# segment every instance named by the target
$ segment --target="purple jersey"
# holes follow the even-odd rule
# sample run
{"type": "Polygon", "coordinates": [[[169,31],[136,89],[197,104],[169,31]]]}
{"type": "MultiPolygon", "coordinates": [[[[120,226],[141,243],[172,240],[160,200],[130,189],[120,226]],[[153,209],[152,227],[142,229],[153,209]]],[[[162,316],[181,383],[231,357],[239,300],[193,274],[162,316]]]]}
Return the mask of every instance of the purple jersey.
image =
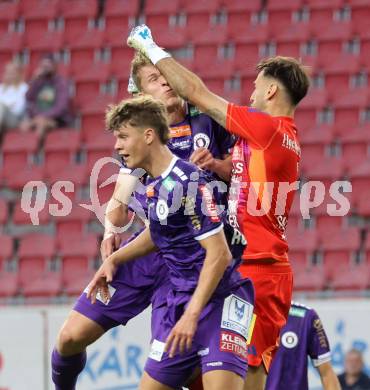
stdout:
{"type": "Polygon", "coordinates": [[[173,154],[184,160],[188,160],[193,152],[197,149],[203,147],[209,150],[215,158],[220,159],[226,154],[230,154],[231,150],[235,143],[235,137],[228,132],[216,122],[206,114],[202,113],[195,107],[188,104],[186,106],[186,116],[184,121],[170,126],[170,138],[168,142],[168,146],[173,154]]]}
{"type": "MultiPolygon", "coordinates": [[[[202,113],[193,106],[186,104],[186,115],[184,121],[170,126],[170,138],[168,142],[168,146],[172,153],[181,159],[188,160],[193,152],[197,149],[201,147],[207,148],[216,159],[222,159],[225,154],[229,154],[236,141],[235,137],[228,132],[210,117],[202,113]]],[[[129,205],[131,210],[137,212],[143,219],[147,214],[147,206],[144,183],[148,184],[147,175],[144,175],[143,170],[138,169],[134,171],[139,176],[144,176],[134,193],[129,205]]],[[[130,174],[132,171],[124,166],[123,162],[121,172],[130,174]]],[[[218,179],[217,175],[209,171],[209,180],[218,179]]],[[[226,203],[226,194],[221,200],[226,203]]]]}
{"type": "MultiPolygon", "coordinates": [[[[205,251],[198,241],[217,233],[223,229],[224,214],[217,208],[211,191],[207,184],[207,180],[202,171],[198,170],[194,165],[174,157],[169,167],[160,177],[155,179],[147,188],[150,229],[152,239],[161,252],[169,270],[170,279],[176,291],[192,292],[196,287],[205,256],[205,251]]],[[[226,271],[218,287],[216,293],[227,290],[230,277],[236,264],[232,264],[226,271]]]]}
{"type": "Polygon", "coordinates": [[[281,331],[280,338],[280,345],[269,372],[266,386],[266,390],[278,390],[282,389],[299,390],[308,390],[308,380],[307,373],[308,365],[307,356],[311,357],[314,367],[331,360],[329,342],[320,319],[316,312],[312,309],[298,303],[292,302],[287,323],[281,331]]]}

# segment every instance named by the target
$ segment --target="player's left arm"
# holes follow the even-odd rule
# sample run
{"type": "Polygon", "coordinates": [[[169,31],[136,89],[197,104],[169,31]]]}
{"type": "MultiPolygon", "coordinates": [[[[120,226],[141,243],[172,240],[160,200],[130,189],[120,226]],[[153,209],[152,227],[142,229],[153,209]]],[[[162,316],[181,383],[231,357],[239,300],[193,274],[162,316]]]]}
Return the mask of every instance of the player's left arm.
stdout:
{"type": "Polygon", "coordinates": [[[232,258],[231,254],[229,250],[223,230],[199,241],[200,245],[206,250],[206,255],[203,266],[201,270],[197,286],[187,307],[184,313],[171,332],[166,341],[166,350],[168,350],[171,357],[175,355],[178,348],[181,353],[191,348],[192,340],[196,330],[199,317],[203,309],[206,305],[214,292],[232,258]]]}
{"type": "Polygon", "coordinates": [[[325,362],[317,367],[318,370],[320,375],[321,380],[323,387],[324,390],[341,390],[341,388],[337,375],[336,375],[330,362],[325,362]]]}

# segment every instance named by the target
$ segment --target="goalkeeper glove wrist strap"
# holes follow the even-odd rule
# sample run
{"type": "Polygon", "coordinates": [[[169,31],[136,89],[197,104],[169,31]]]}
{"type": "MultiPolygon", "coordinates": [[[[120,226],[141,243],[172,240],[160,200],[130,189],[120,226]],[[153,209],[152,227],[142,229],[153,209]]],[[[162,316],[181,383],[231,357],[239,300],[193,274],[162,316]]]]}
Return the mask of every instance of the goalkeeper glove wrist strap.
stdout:
{"type": "Polygon", "coordinates": [[[155,46],[148,49],[148,56],[152,63],[155,65],[162,59],[171,57],[171,55],[167,52],[161,48],[157,46],[155,46]]]}

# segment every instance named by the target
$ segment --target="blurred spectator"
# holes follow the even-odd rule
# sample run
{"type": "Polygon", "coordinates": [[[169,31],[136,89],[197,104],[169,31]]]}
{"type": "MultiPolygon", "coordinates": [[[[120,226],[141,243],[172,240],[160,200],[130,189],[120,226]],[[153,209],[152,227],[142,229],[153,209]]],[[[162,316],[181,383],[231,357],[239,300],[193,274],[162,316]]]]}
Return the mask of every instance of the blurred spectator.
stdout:
{"type": "Polygon", "coordinates": [[[22,67],[16,63],[8,63],[5,68],[2,81],[0,85],[0,134],[1,134],[8,129],[17,127],[21,121],[25,111],[25,96],[28,88],[27,84],[23,81],[23,76],[22,67]]]}
{"type": "Polygon", "coordinates": [[[338,377],[343,390],[370,390],[370,378],[363,372],[364,366],[363,358],[361,352],[355,349],[352,349],[347,352],[345,359],[344,373],[340,374],[338,377]]]}
{"type": "Polygon", "coordinates": [[[21,124],[21,130],[25,132],[35,130],[42,138],[47,131],[59,127],[69,126],[72,120],[70,108],[68,82],[64,78],[57,74],[57,67],[52,55],[48,54],[41,58],[39,65],[35,72],[33,80],[30,82],[29,89],[26,95],[26,108],[27,118],[21,124]]]}

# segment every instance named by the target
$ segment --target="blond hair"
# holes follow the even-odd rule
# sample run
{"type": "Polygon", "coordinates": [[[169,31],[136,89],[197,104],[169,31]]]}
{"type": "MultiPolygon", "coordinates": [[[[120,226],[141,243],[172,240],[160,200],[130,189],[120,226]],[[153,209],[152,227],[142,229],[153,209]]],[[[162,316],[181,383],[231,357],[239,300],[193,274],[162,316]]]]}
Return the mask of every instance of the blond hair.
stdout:
{"type": "Polygon", "coordinates": [[[148,57],[147,57],[143,54],[139,52],[136,52],[134,57],[131,63],[131,73],[133,80],[139,91],[143,90],[142,89],[141,82],[140,78],[138,74],[141,68],[148,65],[152,65],[152,64],[148,57]]]}

